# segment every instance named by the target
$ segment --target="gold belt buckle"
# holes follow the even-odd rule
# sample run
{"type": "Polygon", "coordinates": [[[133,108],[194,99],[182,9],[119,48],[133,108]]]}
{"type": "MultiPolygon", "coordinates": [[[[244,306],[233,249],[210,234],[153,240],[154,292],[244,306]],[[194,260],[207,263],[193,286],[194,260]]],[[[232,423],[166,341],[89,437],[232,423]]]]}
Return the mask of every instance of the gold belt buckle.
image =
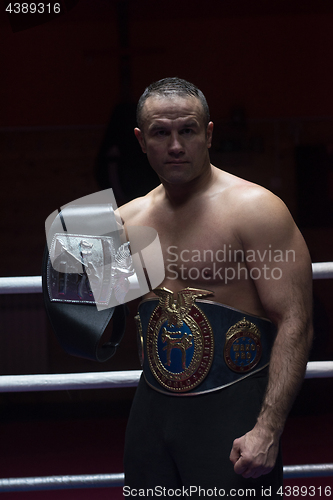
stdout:
{"type": "Polygon", "coordinates": [[[212,295],[210,291],[191,288],[187,288],[179,292],[175,303],[173,292],[165,288],[159,288],[153,291],[159,298],[159,303],[152,313],[148,325],[146,343],[148,360],[151,371],[160,385],[172,392],[185,392],[195,388],[203,381],[210,369],[213,360],[214,350],[214,338],[211,326],[207,318],[203,312],[194,302],[196,298],[212,295]]]}

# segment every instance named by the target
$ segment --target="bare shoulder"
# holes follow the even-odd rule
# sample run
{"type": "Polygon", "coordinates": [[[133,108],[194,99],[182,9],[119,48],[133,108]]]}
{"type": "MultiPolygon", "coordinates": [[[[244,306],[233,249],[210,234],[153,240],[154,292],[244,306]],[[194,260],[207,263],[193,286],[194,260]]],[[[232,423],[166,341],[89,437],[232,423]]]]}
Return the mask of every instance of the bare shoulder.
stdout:
{"type": "Polygon", "coordinates": [[[245,247],[259,246],[261,241],[271,245],[291,244],[301,244],[302,238],[290,212],[284,202],[277,196],[263,187],[227,173],[222,172],[219,176],[219,183],[222,187],[217,194],[220,199],[219,204],[227,213],[232,225],[235,235],[241,244],[245,247]]]}
{"type": "Polygon", "coordinates": [[[142,210],[146,203],[146,196],[144,196],[135,199],[122,206],[118,209],[123,221],[127,221],[129,219],[133,218],[137,212],[142,210]]]}
{"type": "Polygon", "coordinates": [[[267,223],[270,225],[279,223],[284,224],[294,224],[292,217],[285,203],[277,196],[265,188],[261,186],[230,174],[223,172],[223,182],[224,188],[221,193],[231,210],[235,218],[235,222],[239,221],[242,225],[252,227],[257,225],[260,226],[267,223]]]}
{"type": "Polygon", "coordinates": [[[261,223],[270,222],[276,224],[279,220],[283,223],[289,222],[293,222],[289,209],[281,199],[270,191],[258,185],[250,183],[246,185],[241,185],[235,189],[235,199],[239,208],[239,213],[241,213],[245,220],[261,223]]]}
{"type": "Polygon", "coordinates": [[[156,194],[158,187],[144,196],[137,198],[118,208],[119,212],[122,219],[123,223],[127,224],[129,223],[133,224],[134,223],[140,224],[141,219],[146,219],[152,207],[155,202],[156,194]]]}

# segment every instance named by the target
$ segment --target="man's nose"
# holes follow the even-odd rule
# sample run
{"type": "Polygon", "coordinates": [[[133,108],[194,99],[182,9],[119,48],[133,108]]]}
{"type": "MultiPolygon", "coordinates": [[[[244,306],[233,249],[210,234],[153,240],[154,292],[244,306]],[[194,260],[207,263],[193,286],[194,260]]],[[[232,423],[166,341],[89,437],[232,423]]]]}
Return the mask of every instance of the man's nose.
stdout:
{"type": "Polygon", "coordinates": [[[181,139],[178,133],[171,133],[169,137],[169,153],[174,154],[178,154],[178,155],[184,152],[184,147],[182,143],[181,139]]]}

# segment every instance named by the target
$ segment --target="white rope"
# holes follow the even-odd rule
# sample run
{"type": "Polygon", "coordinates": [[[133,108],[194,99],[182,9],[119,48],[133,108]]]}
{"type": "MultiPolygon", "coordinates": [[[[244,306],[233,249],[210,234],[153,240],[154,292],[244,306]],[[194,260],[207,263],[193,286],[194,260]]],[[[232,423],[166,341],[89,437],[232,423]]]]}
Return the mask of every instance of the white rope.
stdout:
{"type": "MultiPolygon", "coordinates": [[[[19,478],[0,479],[0,492],[36,491],[45,490],[53,490],[81,488],[116,487],[121,487],[124,483],[124,473],[114,473],[112,474],[73,475],[59,476],[29,477],[19,478]]],[[[305,465],[283,466],[283,473],[284,479],[314,477],[328,477],[333,476],[333,464],[314,464],[312,465],[305,465]]]]}
{"type": "Polygon", "coordinates": [[[333,277],[333,262],[321,262],[317,263],[313,263],[312,266],[313,275],[313,279],[332,279],[333,277]]]}
{"type": "MultiPolygon", "coordinates": [[[[23,375],[8,375],[0,376],[0,392],[27,392],[50,391],[65,390],[106,389],[117,388],[136,387],[139,381],[141,374],[141,370],[130,370],[126,371],[117,371],[101,372],[79,373],[53,374],[23,375]]],[[[333,361],[308,362],[305,378],[320,378],[333,377],[333,361]]]]}
{"type": "Polygon", "coordinates": [[[45,391],[88,389],[117,388],[136,387],[138,383],[141,374],[141,370],[130,370],[126,371],[95,372],[87,373],[46,374],[34,375],[8,375],[0,376],[0,392],[22,392],[45,391]]]}
{"type": "Polygon", "coordinates": [[[42,291],[42,278],[39,276],[28,276],[26,277],[4,277],[0,278],[0,294],[18,294],[41,293],[42,291]]]}
{"type": "Polygon", "coordinates": [[[102,474],[80,475],[51,476],[39,477],[12,478],[0,479],[0,492],[36,491],[45,490],[71,489],[78,488],[115,487],[123,486],[124,480],[124,473],[117,473],[113,474],[102,474]]]}
{"type": "Polygon", "coordinates": [[[296,478],[315,477],[324,477],[333,476],[333,463],[329,464],[320,464],[302,465],[284,466],[283,471],[284,479],[296,478]]]}
{"type": "MultiPolygon", "coordinates": [[[[4,277],[0,278],[0,294],[38,293],[42,293],[42,280],[40,276],[29,276],[25,277],[4,277]]],[[[318,263],[312,263],[313,279],[333,279],[333,262],[320,262],[318,263]]]]}
{"type": "Polygon", "coordinates": [[[307,367],[305,377],[306,379],[315,378],[328,378],[333,377],[333,361],[312,361],[307,363],[307,367]]]}

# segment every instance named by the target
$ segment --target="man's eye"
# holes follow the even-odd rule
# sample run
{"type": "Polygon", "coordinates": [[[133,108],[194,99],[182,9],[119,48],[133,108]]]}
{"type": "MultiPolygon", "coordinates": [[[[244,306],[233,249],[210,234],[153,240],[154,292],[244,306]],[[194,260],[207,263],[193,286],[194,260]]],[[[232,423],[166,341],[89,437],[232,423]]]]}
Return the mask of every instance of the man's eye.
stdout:
{"type": "Polygon", "coordinates": [[[183,129],[181,132],[183,135],[189,135],[193,132],[192,129],[188,128],[183,129]]]}

